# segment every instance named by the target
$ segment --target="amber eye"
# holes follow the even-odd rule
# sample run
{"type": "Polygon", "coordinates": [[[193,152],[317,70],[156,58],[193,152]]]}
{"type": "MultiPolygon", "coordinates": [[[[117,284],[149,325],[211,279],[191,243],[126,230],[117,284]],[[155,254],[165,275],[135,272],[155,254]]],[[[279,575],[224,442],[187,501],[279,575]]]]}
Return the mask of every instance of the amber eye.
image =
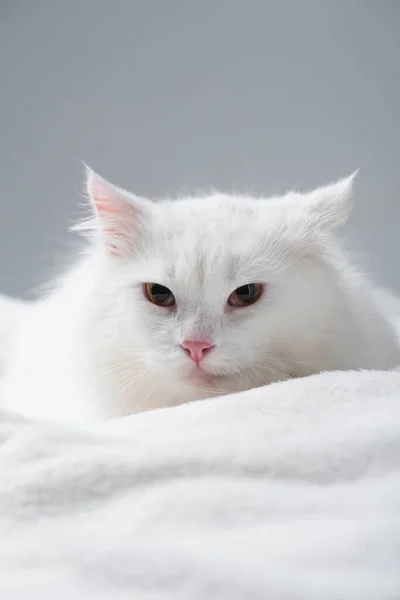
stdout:
{"type": "Polygon", "coordinates": [[[168,307],[175,305],[175,300],[174,296],[170,290],[166,287],[156,283],[145,283],[144,288],[145,296],[150,302],[159,306],[168,307]]]}
{"type": "Polygon", "coordinates": [[[245,285],[238,288],[229,296],[228,301],[228,305],[236,307],[241,307],[248,306],[256,302],[260,297],[262,293],[263,287],[261,283],[252,283],[245,285]]]}

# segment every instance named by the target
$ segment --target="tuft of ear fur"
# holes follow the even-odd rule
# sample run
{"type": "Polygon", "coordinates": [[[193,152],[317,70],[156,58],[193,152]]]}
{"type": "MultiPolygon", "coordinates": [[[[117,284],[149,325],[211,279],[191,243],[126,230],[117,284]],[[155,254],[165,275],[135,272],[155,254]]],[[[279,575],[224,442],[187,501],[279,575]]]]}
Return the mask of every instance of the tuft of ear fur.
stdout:
{"type": "Polygon", "coordinates": [[[143,230],[151,215],[151,201],[136,196],[125,190],[114,185],[99,175],[85,164],[86,178],[86,189],[93,208],[95,215],[73,227],[73,230],[94,232],[102,241],[109,252],[119,255],[134,248],[143,230]]]}
{"type": "Polygon", "coordinates": [[[335,182],[316,189],[310,192],[301,194],[289,194],[288,197],[293,203],[296,214],[305,220],[309,227],[327,230],[339,226],[344,223],[347,219],[351,209],[351,205],[350,201],[352,194],[354,185],[354,181],[358,173],[358,169],[350,175],[335,182]]]}

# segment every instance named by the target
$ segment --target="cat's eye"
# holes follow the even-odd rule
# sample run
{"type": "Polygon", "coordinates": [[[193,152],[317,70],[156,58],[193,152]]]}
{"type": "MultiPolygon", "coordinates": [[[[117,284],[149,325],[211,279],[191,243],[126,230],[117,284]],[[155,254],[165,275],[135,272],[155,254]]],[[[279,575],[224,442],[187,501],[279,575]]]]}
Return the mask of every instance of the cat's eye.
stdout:
{"type": "Polygon", "coordinates": [[[174,296],[170,290],[166,287],[162,285],[155,283],[144,283],[144,292],[146,297],[150,302],[159,306],[165,307],[169,307],[175,305],[175,300],[174,296]]]}
{"type": "Polygon", "coordinates": [[[245,285],[238,288],[229,296],[228,301],[228,305],[235,307],[241,307],[248,306],[256,302],[261,296],[263,289],[262,283],[251,283],[245,285]]]}

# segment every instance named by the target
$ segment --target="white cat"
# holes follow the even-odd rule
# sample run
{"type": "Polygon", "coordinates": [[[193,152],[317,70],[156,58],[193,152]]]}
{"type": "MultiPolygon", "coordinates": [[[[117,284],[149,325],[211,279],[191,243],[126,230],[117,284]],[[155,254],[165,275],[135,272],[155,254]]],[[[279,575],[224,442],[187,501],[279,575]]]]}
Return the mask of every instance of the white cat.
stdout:
{"type": "Polygon", "coordinates": [[[400,352],[395,332],[375,305],[370,287],[361,274],[347,263],[330,231],[346,219],[354,175],[306,194],[294,193],[268,199],[215,194],[211,196],[154,202],[135,196],[114,186],[88,169],[88,190],[94,209],[94,218],[78,227],[91,233],[87,252],[54,290],[31,309],[10,353],[1,392],[3,406],[33,416],[69,419],[104,419],[246,389],[289,378],[304,376],[325,370],[368,369],[388,369],[400,363],[400,352]]]}

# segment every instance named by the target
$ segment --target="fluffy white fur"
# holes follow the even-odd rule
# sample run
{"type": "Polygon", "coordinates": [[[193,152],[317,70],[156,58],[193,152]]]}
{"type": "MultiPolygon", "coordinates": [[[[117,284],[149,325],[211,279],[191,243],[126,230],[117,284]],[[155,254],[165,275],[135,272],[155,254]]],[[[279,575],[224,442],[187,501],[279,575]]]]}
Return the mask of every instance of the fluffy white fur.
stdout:
{"type": "Polygon", "coordinates": [[[88,190],[94,209],[94,217],[79,227],[90,233],[87,252],[52,292],[29,311],[10,352],[1,394],[3,406],[32,415],[70,419],[104,419],[259,386],[270,382],[317,373],[324,370],[369,369],[388,369],[400,363],[400,352],[396,334],[375,303],[368,282],[346,260],[330,231],[345,221],[355,175],[308,193],[294,193],[268,199],[215,194],[208,196],[155,202],[137,197],[110,184],[93,172],[88,170],[88,190]],[[262,299],[247,308],[227,309],[227,299],[234,289],[252,281],[265,284],[262,299]],[[202,375],[179,345],[183,339],[200,339],[206,335],[213,338],[217,347],[204,358],[202,375]],[[176,299],[176,308],[168,309],[149,304],[143,293],[143,282],[156,282],[171,289],[176,299]]]}

